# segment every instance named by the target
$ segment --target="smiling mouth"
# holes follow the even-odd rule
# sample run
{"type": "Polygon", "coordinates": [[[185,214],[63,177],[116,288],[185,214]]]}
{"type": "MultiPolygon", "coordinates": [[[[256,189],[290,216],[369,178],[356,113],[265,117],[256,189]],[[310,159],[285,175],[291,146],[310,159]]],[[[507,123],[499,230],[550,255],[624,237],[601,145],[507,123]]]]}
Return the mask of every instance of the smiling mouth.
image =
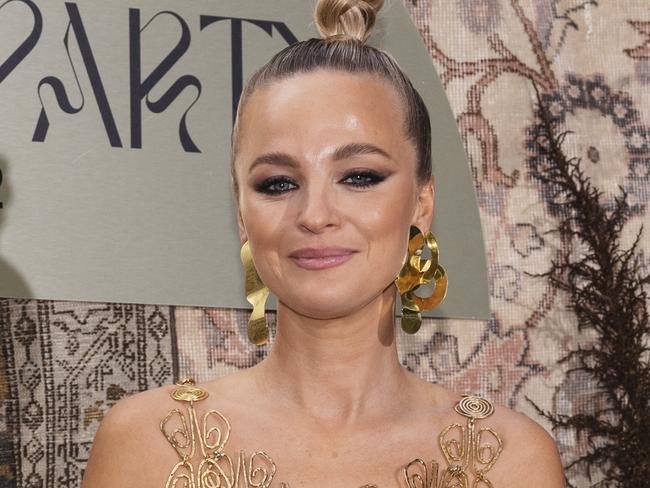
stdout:
{"type": "Polygon", "coordinates": [[[347,249],[303,249],[292,253],[289,257],[300,267],[309,270],[319,270],[339,266],[352,258],[356,251],[347,249]]]}

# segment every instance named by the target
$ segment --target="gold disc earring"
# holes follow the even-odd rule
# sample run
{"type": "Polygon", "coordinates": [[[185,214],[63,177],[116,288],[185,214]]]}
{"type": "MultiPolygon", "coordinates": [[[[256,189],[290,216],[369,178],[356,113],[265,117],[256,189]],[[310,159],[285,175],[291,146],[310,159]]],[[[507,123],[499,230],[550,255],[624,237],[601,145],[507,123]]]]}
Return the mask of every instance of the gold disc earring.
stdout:
{"type": "Polygon", "coordinates": [[[259,346],[263,345],[268,341],[269,331],[265,317],[265,305],[269,294],[269,290],[259,276],[253,262],[248,240],[242,246],[240,256],[245,272],[245,290],[247,301],[253,306],[253,310],[249,319],[247,328],[249,341],[259,346]]]}
{"type": "Polygon", "coordinates": [[[428,230],[425,235],[415,226],[411,225],[409,232],[408,254],[401,270],[395,282],[399,292],[402,304],[402,329],[406,332],[412,334],[417,332],[421,326],[421,312],[435,308],[443,301],[446,295],[448,284],[448,279],[445,269],[438,263],[439,251],[437,242],[432,232],[428,230]],[[414,293],[422,285],[426,285],[435,281],[435,289],[429,297],[420,297],[414,293]],[[426,260],[421,256],[425,245],[430,250],[431,258],[426,260]]]}

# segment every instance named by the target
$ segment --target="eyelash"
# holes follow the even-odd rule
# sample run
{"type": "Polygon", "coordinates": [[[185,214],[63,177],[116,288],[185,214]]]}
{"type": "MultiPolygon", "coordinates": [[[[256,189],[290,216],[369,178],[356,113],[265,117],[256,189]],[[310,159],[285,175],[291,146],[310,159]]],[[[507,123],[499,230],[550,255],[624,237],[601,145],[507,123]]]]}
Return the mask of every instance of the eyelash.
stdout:
{"type": "Polygon", "coordinates": [[[287,184],[285,183],[294,184],[288,177],[282,176],[274,176],[264,180],[260,183],[254,186],[257,192],[273,195],[278,195],[285,192],[290,190],[273,189],[272,186],[279,184],[287,184]]]}
{"type": "MultiPolygon", "coordinates": [[[[364,170],[362,171],[355,171],[351,172],[344,177],[342,181],[344,182],[352,178],[362,178],[362,181],[357,180],[357,183],[347,183],[354,188],[366,188],[375,185],[384,181],[386,177],[373,171],[364,170]]],[[[285,189],[272,188],[275,186],[273,185],[284,184],[290,184],[295,186],[295,184],[289,177],[283,176],[273,176],[263,181],[259,184],[255,186],[255,190],[261,193],[272,195],[279,195],[293,190],[295,188],[285,189]]]]}
{"type": "Polygon", "coordinates": [[[344,179],[344,181],[354,177],[359,177],[363,178],[363,181],[357,181],[353,186],[360,188],[364,188],[372,186],[380,183],[385,180],[385,176],[373,171],[365,170],[361,171],[354,171],[347,175],[344,179]]]}

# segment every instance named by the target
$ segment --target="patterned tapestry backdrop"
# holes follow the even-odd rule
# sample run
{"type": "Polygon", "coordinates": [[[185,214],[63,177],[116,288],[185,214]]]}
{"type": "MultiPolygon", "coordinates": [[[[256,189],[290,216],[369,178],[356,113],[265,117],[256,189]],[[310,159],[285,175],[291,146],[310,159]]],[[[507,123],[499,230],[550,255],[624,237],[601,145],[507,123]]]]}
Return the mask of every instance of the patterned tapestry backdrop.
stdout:
{"type": "MultiPolygon", "coordinates": [[[[471,390],[529,415],[548,427],[527,401],[528,397],[545,409],[566,414],[590,410],[598,400],[597,386],[584,374],[566,374],[570,365],[558,365],[557,359],[591,338],[577,333],[575,318],[566,309],[566,297],[543,279],[527,275],[545,271],[561,246],[548,231],[556,224],[555,201],[530,177],[537,169],[537,149],[529,134],[535,120],[533,80],[539,86],[558,120],[574,133],[566,139],[567,154],[581,157],[594,183],[612,197],[620,185],[630,193],[635,213],[625,233],[629,241],[643,222],[650,232],[647,207],[650,191],[650,11],[647,0],[404,0],[426,43],[452,105],[468,153],[481,212],[489,266],[492,314],[490,321],[427,320],[417,336],[398,336],[402,362],[422,377],[461,391],[471,390]]],[[[190,375],[200,380],[249,366],[260,360],[266,352],[248,345],[245,330],[248,313],[238,310],[11,299],[0,299],[0,416],[0,487],[78,487],[95,431],[105,412],[121,397],[190,375]]],[[[566,434],[555,436],[565,461],[586,449],[586,439],[566,434]]],[[[572,470],[568,476],[579,486],[590,486],[583,474],[572,470]]],[[[647,266],[650,240],[647,234],[642,243],[647,266]]]]}

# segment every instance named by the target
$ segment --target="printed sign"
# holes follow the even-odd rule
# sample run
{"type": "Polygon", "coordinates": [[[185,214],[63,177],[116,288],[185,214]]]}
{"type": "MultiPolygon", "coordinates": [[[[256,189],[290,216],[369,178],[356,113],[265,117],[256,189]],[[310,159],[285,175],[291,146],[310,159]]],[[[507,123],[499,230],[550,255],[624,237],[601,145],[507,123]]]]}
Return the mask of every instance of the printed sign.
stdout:
{"type": "MultiPolygon", "coordinates": [[[[113,0],[109,1],[9,0],[0,5],[0,172],[0,296],[47,299],[250,308],[245,300],[229,168],[230,134],[236,105],[245,79],[280,49],[299,40],[317,36],[312,17],[314,2],[301,0],[183,0],[113,0]]],[[[422,40],[400,1],[392,0],[383,8],[372,43],[392,53],[405,69],[427,103],[431,113],[437,202],[434,229],[450,279],[447,301],[430,315],[450,317],[488,317],[488,298],[483,239],[469,168],[450,107],[422,40]]]]}

